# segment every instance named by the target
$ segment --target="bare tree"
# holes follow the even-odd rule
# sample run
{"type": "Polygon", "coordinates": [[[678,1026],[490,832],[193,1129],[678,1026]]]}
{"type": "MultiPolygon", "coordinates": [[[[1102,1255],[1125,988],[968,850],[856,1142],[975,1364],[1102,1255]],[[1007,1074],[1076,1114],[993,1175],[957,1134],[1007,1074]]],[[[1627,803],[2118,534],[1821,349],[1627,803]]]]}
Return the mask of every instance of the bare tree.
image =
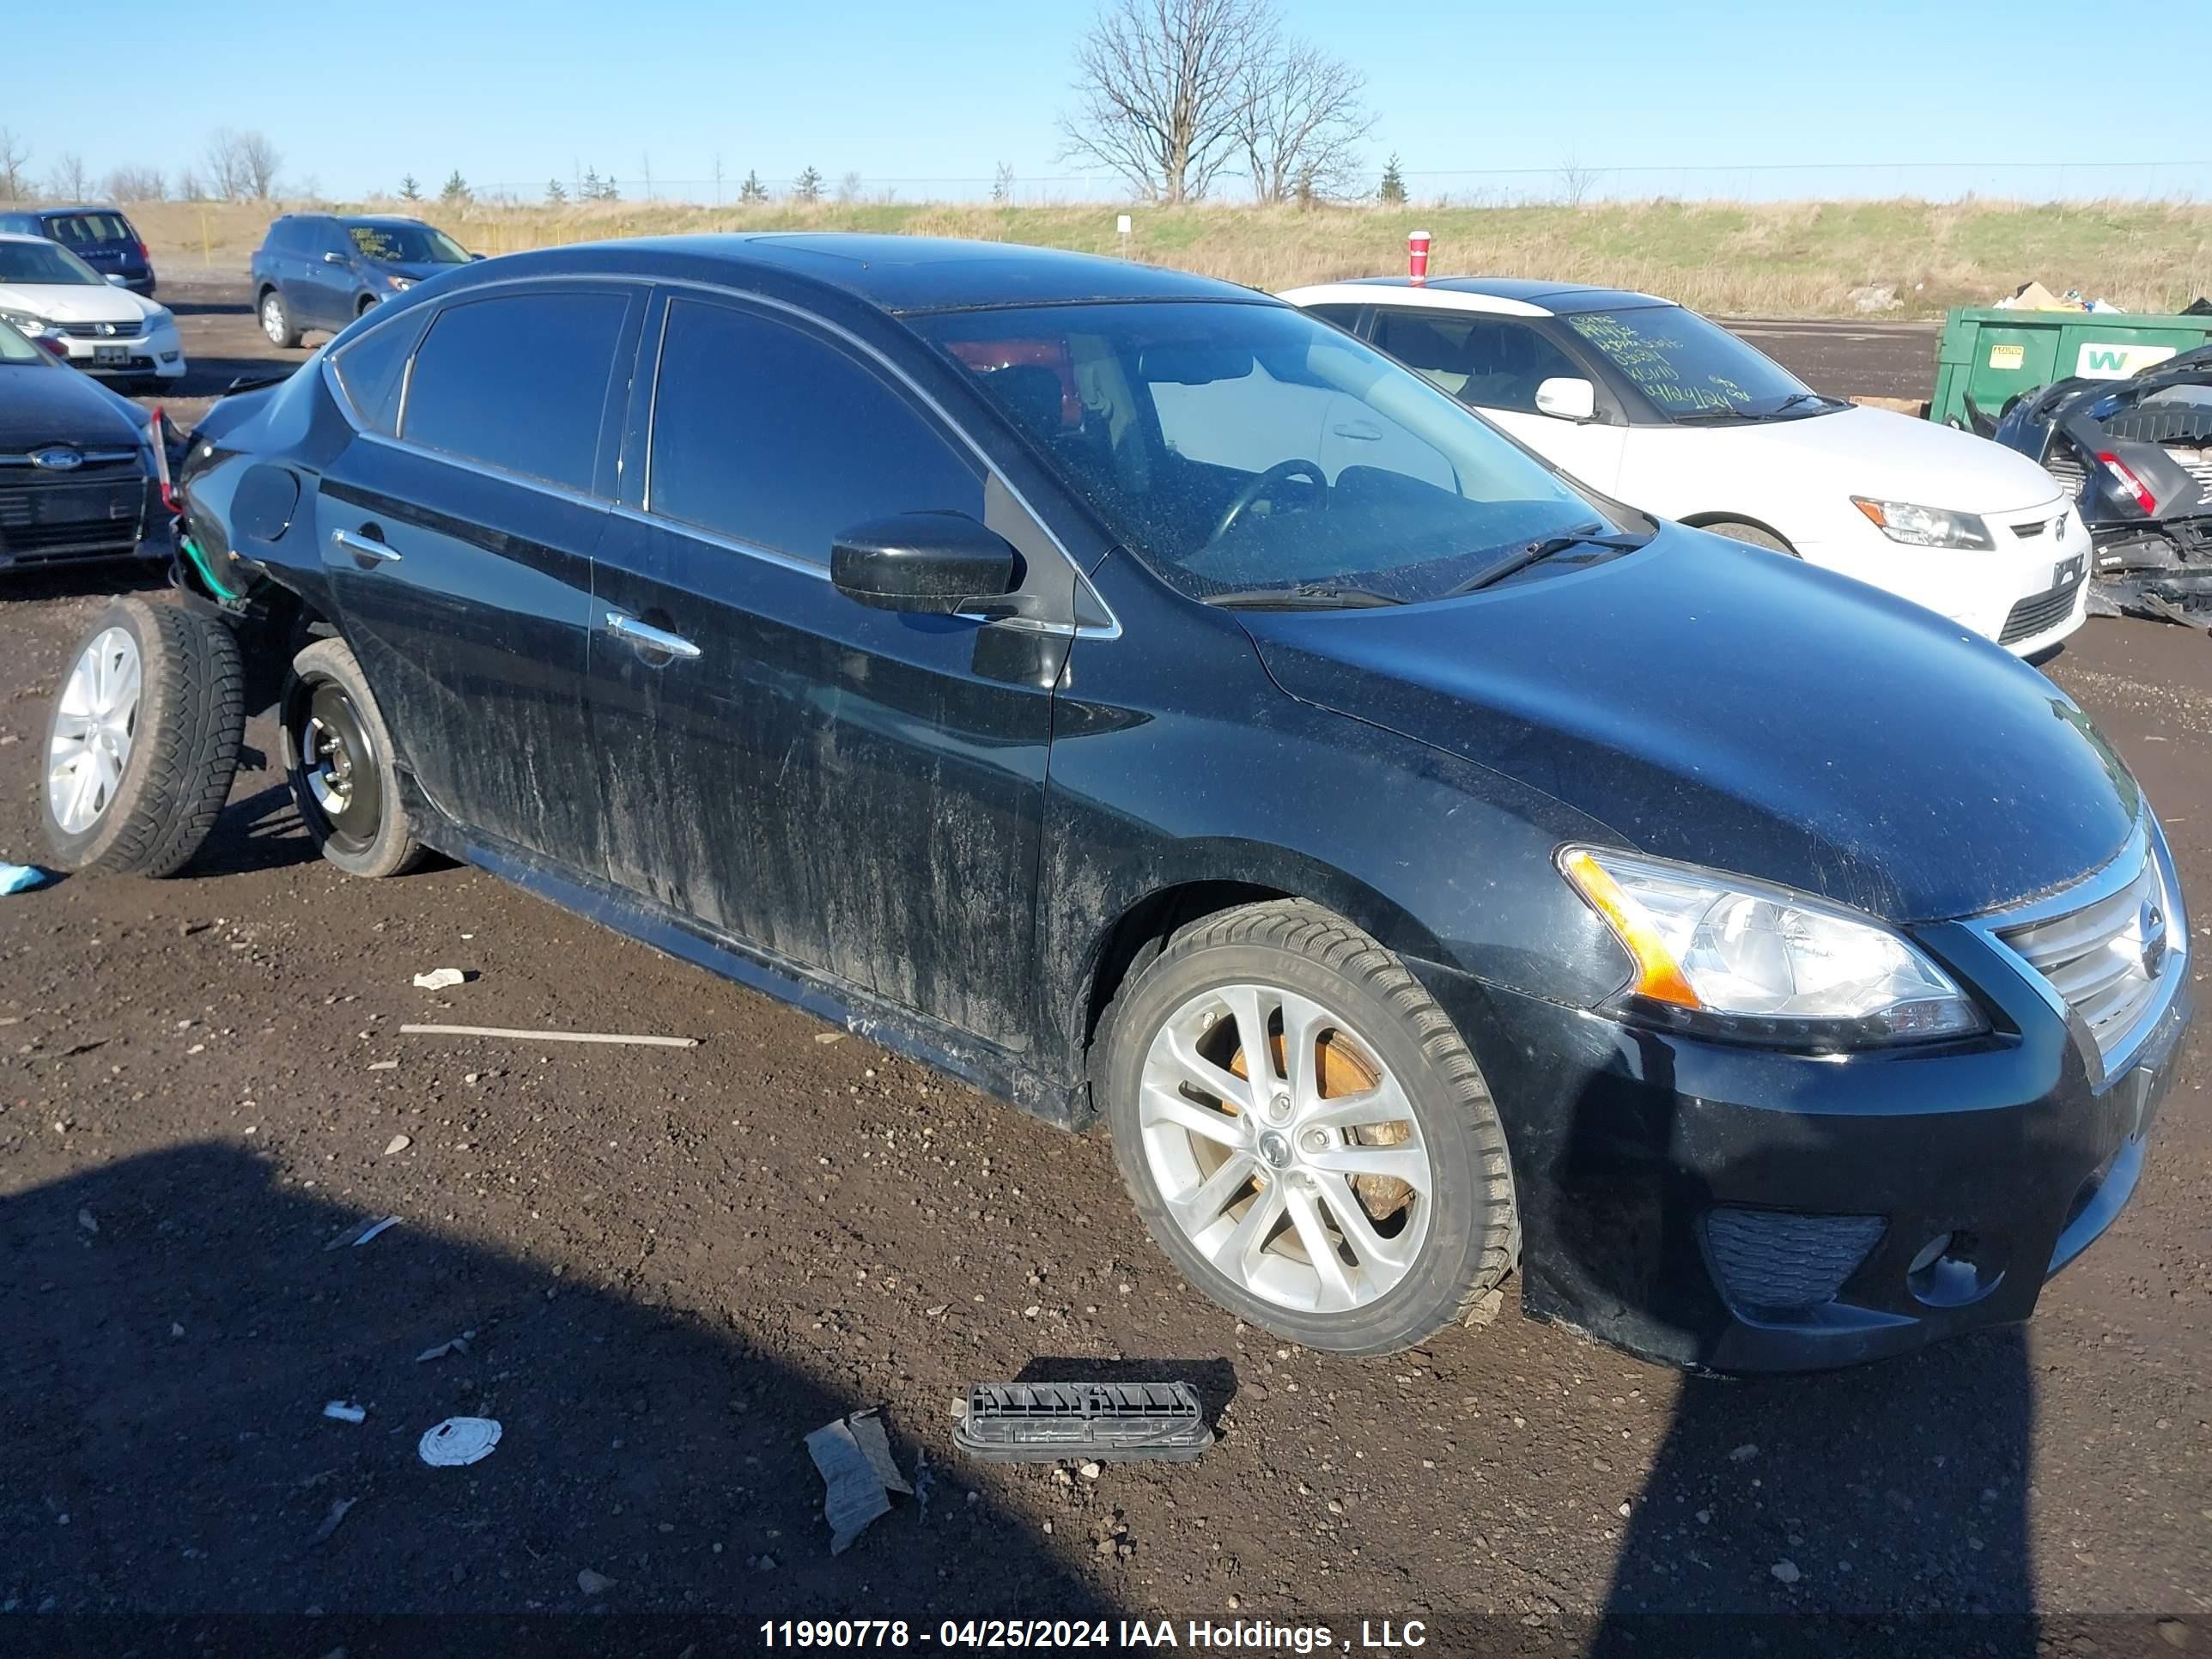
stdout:
{"type": "Polygon", "coordinates": [[[1363,102],[1366,77],[1349,64],[1304,42],[1272,38],[1248,63],[1237,133],[1251,178],[1255,200],[1273,204],[1295,198],[1308,206],[1317,198],[1347,194],[1359,175],[1358,146],[1375,125],[1376,116],[1363,102]]]}
{"type": "Polygon", "coordinates": [[[856,170],[848,170],[841,175],[836,188],[836,200],[841,204],[849,204],[858,202],[862,194],[863,180],[861,173],[856,170]]]}
{"type": "Polygon", "coordinates": [[[1234,155],[1256,63],[1271,52],[1277,35],[1269,0],[1106,0],[1087,33],[1077,42],[1074,88],[1080,106],[1060,118],[1063,159],[1111,169],[1144,198],[1172,205],[1203,198],[1234,155]]]}
{"type": "Polygon", "coordinates": [[[118,202],[146,202],[165,200],[167,196],[167,181],[162,170],[155,166],[126,165],[112,169],[104,182],[103,192],[109,199],[118,202]]]}
{"type": "Polygon", "coordinates": [[[33,152],[30,144],[18,138],[9,128],[0,126],[0,198],[12,201],[24,199],[30,192],[30,183],[26,169],[33,152]]]}
{"type": "Polygon", "coordinates": [[[55,198],[70,202],[82,202],[89,192],[90,185],[87,169],[81,155],[72,152],[65,152],[58,156],[49,179],[49,190],[55,198]]]}
{"type": "Polygon", "coordinates": [[[1569,207],[1579,207],[1584,204],[1598,180],[1597,170],[1583,167],[1577,153],[1570,150],[1563,159],[1559,172],[1561,200],[1569,207]]]}
{"type": "Polygon", "coordinates": [[[1010,203],[1015,182],[1015,173],[1012,162],[1000,161],[995,167],[991,190],[991,201],[995,204],[1005,205],[1010,203]]]}
{"type": "Polygon", "coordinates": [[[246,174],[241,153],[242,137],[229,128],[218,128],[208,136],[202,165],[208,187],[218,199],[236,199],[246,194],[246,174]]]}
{"type": "Polygon", "coordinates": [[[254,198],[266,201],[274,192],[276,176],[281,162],[281,154],[267,137],[257,131],[249,131],[240,136],[240,154],[246,185],[254,198]]]}
{"type": "Polygon", "coordinates": [[[196,204],[206,201],[210,193],[208,188],[203,182],[198,171],[188,167],[180,170],[177,180],[176,189],[178,199],[186,203],[196,204]]]}

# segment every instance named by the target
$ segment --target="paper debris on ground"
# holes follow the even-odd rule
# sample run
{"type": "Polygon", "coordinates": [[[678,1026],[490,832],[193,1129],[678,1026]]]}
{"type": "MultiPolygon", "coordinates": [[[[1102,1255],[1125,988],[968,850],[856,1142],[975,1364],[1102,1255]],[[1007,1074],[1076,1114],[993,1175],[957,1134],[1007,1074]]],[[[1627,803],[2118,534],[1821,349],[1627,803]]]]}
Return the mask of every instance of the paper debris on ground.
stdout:
{"type": "Polygon", "coordinates": [[[356,1248],[367,1244],[385,1231],[398,1224],[400,1218],[395,1215],[387,1217],[368,1227],[352,1241],[356,1248]]]}
{"type": "Polygon", "coordinates": [[[433,1467],[464,1467],[481,1461],[497,1445],[502,1434],[501,1425],[495,1419],[471,1417],[453,1417],[440,1423],[423,1433],[417,1448],[422,1462],[433,1467]]]}
{"type": "Polygon", "coordinates": [[[366,1410],[359,1405],[340,1401],[332,1401],[326,1403],[322,1414],[326,1418],[354,1424],[360,1424],[365,1420],[366,1410]]]}
{"type": "Polygon", "coordinates": [[[441,967],[428,972],[414,975],[412,982],[416,988],[435,991],[455,987],[467,982],[469,976],[464,970],[450,967],[441,967]]]}
{"type": "Polygon", "coordinates": [[[656,1036],[531,1030],[430,1024],[403,1024],[398,1030],[404,1035],[436,1035],[506,1038],[530,1042],[556,1042],[688,1048],[698,1046],[699,1038],[656,1036]]]}
{"type": "Polygon", "coordinates": [[[842,1553],[867,1526],[892,1508],[891,1492],[911,1496],[913,1491],[894,1462],[878,1413],[872,1408],[836,1419],[805,1437],[807,1449],[825,1484],[824,1513],[833,1532],[831,1553],[842,1553]]]}
{"type": "Polygon", "coordinates": [[[426,1350],[417,1355],[416,1363],[419,1364],[434,1360],[450,1354],[467,1355],[470,1343],[475,1334],[472,1330],[426,1350]]]}
{"type": "Polygon", "coordinates": [[[405,1151],[411,1144],[411,1138],[401,1133],[393,1136],[384,1149],[383,1156],[389,1157],[405,1151]]]}
{"type": "Polygon", "coordinates": [[[81,1207],[77,1213],[76,1219],[81,1229],[96,1236],[100,1231],[98,1221],[88,1207],[81,1207]]]}
{"type": "Polygon", "coordinates": [[[0,895],[7,895],[28,890],[44,884],[47,878],[44,871],[35,866],[0,862],[0,895]]]}

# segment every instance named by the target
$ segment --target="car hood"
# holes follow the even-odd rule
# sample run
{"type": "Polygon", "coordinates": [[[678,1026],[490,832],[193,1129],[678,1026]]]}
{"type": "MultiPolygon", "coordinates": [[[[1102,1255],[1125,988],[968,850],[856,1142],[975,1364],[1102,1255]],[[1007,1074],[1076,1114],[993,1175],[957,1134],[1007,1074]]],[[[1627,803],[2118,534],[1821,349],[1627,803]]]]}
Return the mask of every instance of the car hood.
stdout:
{"type": "Polygon", "coordinates": [[[0,455],[18,454],[53,445],[101,448],[136,447],[145,431],[135,416],[134,407],[89,377],[58,363],[52,368],[31,365],[0,365],[0,455]]]}
{"type": "Polygon", "coordinates": [[[2059,486],[2039,465],[2002,445],[1949,427],[1887,410],[1856,406],[1814,416],[1765,422],[1671,428],[1678,442],[1696,441],[1701,466],[1759,468],[1760,476],[1787,477],[1792,490],[1826,491],[1837,496],[1857,495],[1973,514],[2004,513],[2041,506],[2060,495],[2059,486]]]}
{"type": "Polygon", "coordinates": [[[434,261],[368,261],[369,268],[377,272],[399,276],[418,282],[425,281],[444,273],[462,268],[451,263],[434,261]]]}
{"type": "Polygon", "coordinates": [[[1528,578],[1453,601],[1349,611],[1237,612],[1275,680],[1289,695],[1432,744],[1567,802],[1644,852],[1780,882],[1901,922],[1972,915],[2054,890],[2101,866],[2121,848],[2140,811],[2136,783],[2088,719],[2052,683],[2007,653],[1904,600],[1787,558],[1670,525],[1643,550],[1577,572],[1540,566],[1528,578]]]}
{"type": "Polygon", "coordinates": [[[54,320],[97,322],[139,322],[151,308],[127,290],[105,283],[97,285],[0,283],[0,309],[14,309],[54,320]]]}

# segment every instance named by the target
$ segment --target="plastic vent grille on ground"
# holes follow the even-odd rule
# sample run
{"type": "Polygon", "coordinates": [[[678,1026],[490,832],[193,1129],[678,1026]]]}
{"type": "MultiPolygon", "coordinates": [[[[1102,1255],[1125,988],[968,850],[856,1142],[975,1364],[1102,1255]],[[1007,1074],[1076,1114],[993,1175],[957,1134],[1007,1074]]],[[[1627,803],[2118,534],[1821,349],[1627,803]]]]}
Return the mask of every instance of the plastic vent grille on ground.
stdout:
{"type": "Polygon", "coordinates": [[[1183,1382],[1017,1382],[976,1384],[969,1391],[965,1415],[955,1431],[955,1443],[963,1451],[984,1461],[1050,1462],[1090,1458],[1103,1461],[1193,1461],[1211,1444],[1213,1437],[1194,1390],[1183,1382]]]}

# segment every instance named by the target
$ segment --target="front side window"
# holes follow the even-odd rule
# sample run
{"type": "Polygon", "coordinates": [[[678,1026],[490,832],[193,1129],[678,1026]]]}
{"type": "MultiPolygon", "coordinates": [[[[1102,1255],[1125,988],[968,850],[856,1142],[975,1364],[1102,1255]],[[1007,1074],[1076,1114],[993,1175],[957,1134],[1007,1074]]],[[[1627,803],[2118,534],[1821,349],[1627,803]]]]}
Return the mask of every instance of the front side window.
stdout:
{"type": "Polygon", "coordinates": [[[601,290],[509,295],[450,305],[437,316],[416,352],[407,386],[400,435],[410,442],[581,492],[593,490],[599,437],[617,345],[629,301],[620,292],[601,290]]]}
{"type": "Polygon", "coordinates": [[[1770,357],[1702,316],[1675,305],[1571,314],[1565,319],[1574,331],[1606,357],[1658,413],[1679,423],[1815,414],[1839,405],[1814,393],[1770,357]]]}
{"type": "Polygon", "coordinates": [[[355,222],[344,226],[354,249],[365,258],[383,262],[416,264],[459,264],[469,263],[468,254],[446,234],[425,224],[355,222]]]}
{"type": "Polygon", "coordinates": [[[867,368],[827,341],[774,319],[720,304],[678,298],[670,302],[654,396],[649,471],[649,507],[655,514],[796,557],[827,563],[837,532],[867,520],[909,512],[948,511],[983,517],[983,488],[979,468],[944,439],[913,405],[867,368]]]}
{"type": "Polygon", "coordinates": [[[1059,306],[947,313],[914,324],[957,362],[1113,531],[1174,585],[1198,599],[1249,588],[1315,584],[1358,586],[1402,600],[1439,597],[1507,551],[1568,531],[1618,529],[1594,503],[1540,461],[1389,357],[1288,306],[1201,301],[1059,306]]]}
{"type": "Polygon", "coordinates": [[[1527,322],[1486,315],[1440,313],[1399,308],[1378,309],[1374,331],[1374,343],[1457,399],[1476,408],[1535,413],[1537,388],[1548,378],[1583,376],[1583,371],[1565,351],[1527,322]]]}
{"type": "Polygon", "coordinates": [[[0,241],[0,283],[26,285],[74,286],[78,285],[106,286],[104,279],[71,252],[53,242],[42,241],[0,241]]]}

